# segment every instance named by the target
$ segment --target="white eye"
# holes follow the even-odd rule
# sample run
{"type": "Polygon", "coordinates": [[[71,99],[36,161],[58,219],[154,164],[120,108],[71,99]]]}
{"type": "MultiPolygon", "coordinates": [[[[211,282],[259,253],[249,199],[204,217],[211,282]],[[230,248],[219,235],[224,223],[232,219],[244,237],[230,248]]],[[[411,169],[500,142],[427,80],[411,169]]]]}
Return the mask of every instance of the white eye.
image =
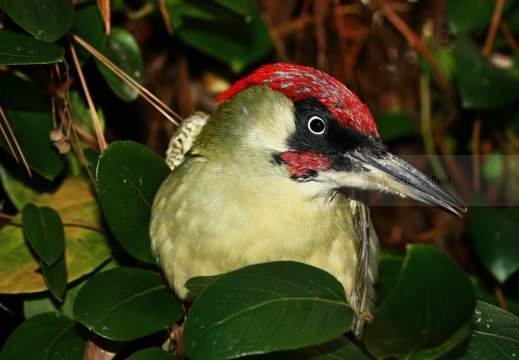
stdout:
{"type": "Polygon", "coordinates": [[[308,128],[313,134],[320,135],[324,133],[326,129],[326,124],[324,120],[317,116],[313,116],[307,121],[308,128]]]}

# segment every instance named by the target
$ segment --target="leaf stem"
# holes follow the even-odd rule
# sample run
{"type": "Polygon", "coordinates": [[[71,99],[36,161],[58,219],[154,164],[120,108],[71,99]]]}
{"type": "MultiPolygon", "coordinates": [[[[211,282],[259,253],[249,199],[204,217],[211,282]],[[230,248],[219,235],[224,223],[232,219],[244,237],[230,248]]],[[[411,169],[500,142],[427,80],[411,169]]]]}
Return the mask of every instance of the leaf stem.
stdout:
{"type": "MultiPolygon", "coordinates": [[[[106,231],[105,229],[95,224],[90,222],[77,219],[67,218],[61,218],[62,221],[64,226],[78,226],[92,229],[93,230],[97,230],[97,231],[105,233],[106,231]]],[[[0,213],[0,218],[3,218],[20,224],[24,223],[21,217],[14,216],[2,213],[0,213]]]]}

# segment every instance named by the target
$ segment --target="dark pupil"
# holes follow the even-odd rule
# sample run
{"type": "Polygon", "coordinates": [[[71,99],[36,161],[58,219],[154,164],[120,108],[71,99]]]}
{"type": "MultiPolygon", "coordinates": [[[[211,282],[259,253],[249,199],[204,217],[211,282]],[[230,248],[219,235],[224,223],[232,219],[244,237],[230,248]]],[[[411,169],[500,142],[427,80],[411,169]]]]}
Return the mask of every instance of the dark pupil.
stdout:
{"type": "Polygon", "coordinates": [[[323,131],[325,127],[325,125],[323,121],[318,119],[313,119],[315,120],[311,120],[309,126],[310,124],[310,129],[314,132],[319,133],[323,131]]]}

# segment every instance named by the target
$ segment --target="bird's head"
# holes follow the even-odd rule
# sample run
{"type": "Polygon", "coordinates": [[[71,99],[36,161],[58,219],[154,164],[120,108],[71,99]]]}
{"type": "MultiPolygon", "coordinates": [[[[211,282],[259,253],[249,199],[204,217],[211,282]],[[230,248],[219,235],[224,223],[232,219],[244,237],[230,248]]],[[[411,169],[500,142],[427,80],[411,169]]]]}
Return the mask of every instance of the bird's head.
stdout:
{"type": "MultiPolygon", "coordinates": [[[[271,139],[274,163],[278,166],[284,167],[295,181],[316,181],[324,183],[335,189],[350,188],[365,190],[381,190],[412,198],[455,214],[466,209],[459,201],[408,163],[390,153],[387,147],[381,142],[376,125],[368,108],[349,89],[336,79],[325,73],[309,67],[279,63],[263,66],[250,75],[238,81],[216,99],[216,103],[230,103],[252,87],[267,87],[288,99],[289,108],[280,107],[272,102],[272,111],[277,113],[282,110],[283,115],[260,120],[270,122],[278,122],[268,134],[271,139]]],[[[259,105],[262,99],[256,99],[259,105]]]]}

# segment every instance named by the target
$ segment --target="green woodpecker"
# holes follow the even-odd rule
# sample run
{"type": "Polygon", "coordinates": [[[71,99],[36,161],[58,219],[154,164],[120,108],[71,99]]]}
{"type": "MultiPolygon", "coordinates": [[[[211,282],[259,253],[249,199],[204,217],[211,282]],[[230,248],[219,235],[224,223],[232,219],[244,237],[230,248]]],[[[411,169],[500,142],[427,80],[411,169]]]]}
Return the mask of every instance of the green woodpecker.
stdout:
{"type": "MultiPolygon", "coordinates": [[[[192,296],[184,286],[191,277],[216,275],[252,264],[272,261],[289,260],[301,262],[323,269],[336,277],[343,285],[350,304],[360,312],[370,311],[374,296],[373,285],[377,277],[376,254],[378,241],[370,226],[369,212],[364,199],[365,191],[382,191],[413,198],[455,214],[466,209],[460,202],[412,166],[390,153],[380,140],[375,123],[367,107],[339,81],[320,71],[307,67],[279,63],[264,66],[236,83],[217,98],[218,110],[208,118],[199,112],[185,121],[171,141],[167,162],[173,169],[158,191],[152,207],[150,234],[152,251],[172,287],[182,300],[192,300],[192,296]]],[[[353,332],[360,334],[362,323],[357,321],[353,332]]]]}

